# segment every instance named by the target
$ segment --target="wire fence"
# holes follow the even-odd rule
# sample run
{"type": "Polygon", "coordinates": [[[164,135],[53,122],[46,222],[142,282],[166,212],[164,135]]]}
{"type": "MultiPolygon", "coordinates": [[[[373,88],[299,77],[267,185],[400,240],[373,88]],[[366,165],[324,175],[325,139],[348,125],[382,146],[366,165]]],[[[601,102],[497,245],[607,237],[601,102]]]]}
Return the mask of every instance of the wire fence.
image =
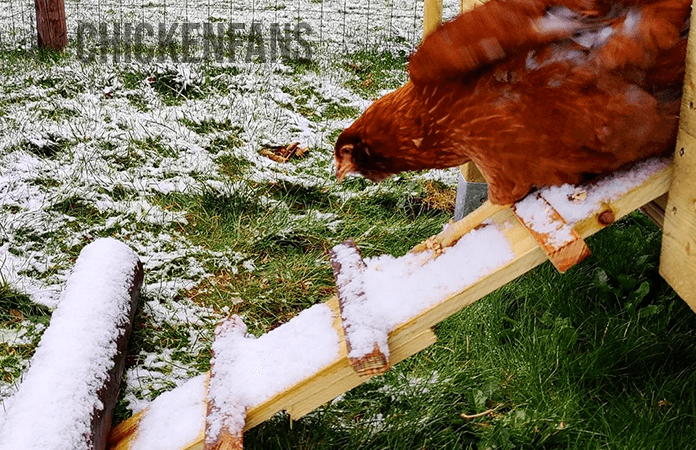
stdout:
{"type": "MultiPolygon", "coordinates": [[[[91,41],[105,43],[123,42],[150,45],[174,44],[185,47],[192,42],[200,44],[211,37],[229,42],[232,35],[240,36],[245,44],[253,40],[265,42],[266,51],[273,50],[279,38],[292,38],[313,48],[334,52],[350,52],[367,49],[410,50],[421,40],[423,8],[422,0],[65,0],[69,44],[91,41]]],[[[31,48],[36,46],[36,24],[34,0],[0,0],[0,49],[31,48]]]]}
{"type": "Polygon", "coordinates": [[[29,42],[36,41],[36,24],[34,4],[24,0],[0,0],[0,48],[9,48],[22,47],[27,46],[29,42]]]}

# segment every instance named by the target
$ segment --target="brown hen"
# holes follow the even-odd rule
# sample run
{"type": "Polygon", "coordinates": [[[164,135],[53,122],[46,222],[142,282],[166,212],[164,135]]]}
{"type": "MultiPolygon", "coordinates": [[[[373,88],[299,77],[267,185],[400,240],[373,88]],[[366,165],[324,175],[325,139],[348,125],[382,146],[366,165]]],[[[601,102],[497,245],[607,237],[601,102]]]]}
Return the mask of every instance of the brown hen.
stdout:
{"type": "Polygon", "coordinates": [[[336,175],[339,180],[352,171],[377,182],[402,171],[452,167],[474,160],[489,184],[489,200],[496,204],[509,204],[525,196],[534,187],[567,183],[578,184],[595,175],[615,170],[628,163],[672,151],[675,143],[684,71],[690,0],[635,0],[613,1],[589,0],[493,0],[443,25],[425,39],[408,64],[411,82],[373,103],[358,120],[340,135],[335,145],[336,175]]]}

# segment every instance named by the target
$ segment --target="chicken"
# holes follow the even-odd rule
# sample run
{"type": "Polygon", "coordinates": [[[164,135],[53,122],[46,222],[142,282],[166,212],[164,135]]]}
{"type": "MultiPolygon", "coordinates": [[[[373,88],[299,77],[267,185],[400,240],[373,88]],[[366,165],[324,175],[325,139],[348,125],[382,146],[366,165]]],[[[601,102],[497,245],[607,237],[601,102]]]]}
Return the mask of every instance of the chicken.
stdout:
{"type": "Polygon", "coordinates": [[[373,103],[358,120],[342,132],[335,145],[336,178],[340,181],[351,171],[377,182],[399,172],[457,166],[473,160],[488,182],[489,201],[500,206],[519,200],[535,187],[568,183],[579,184],[599,174],[615,170],[631,162],[674,151],[684,73],[690,0],[493,0],[443,25],[426,38],[409,61],[410,82],[373,103]]]}

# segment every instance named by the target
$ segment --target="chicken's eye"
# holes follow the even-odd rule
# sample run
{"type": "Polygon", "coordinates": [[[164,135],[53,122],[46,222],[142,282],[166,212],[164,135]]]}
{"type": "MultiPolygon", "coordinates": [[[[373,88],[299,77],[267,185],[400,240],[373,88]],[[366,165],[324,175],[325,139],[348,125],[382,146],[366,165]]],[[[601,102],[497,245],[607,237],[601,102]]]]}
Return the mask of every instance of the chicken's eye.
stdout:
{"type": "Polygon", "coordinates": [[[343,156],[347,156],[351,154],[352,147],[348,146],[343,146],[341,149],[341,155],[343,156]]]}

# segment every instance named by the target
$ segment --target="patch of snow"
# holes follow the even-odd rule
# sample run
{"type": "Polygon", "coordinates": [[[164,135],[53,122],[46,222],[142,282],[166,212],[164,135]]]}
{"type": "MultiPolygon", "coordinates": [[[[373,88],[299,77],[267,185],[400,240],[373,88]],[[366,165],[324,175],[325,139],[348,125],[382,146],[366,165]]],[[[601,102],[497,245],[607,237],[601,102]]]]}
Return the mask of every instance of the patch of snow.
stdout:
{"type": "Polygon", "coordinates": [[[135,438],[131,445],[131,450],[180,450],[195,441],[204,426],[206,407],[206,375],[200,375],[189,380],[177,389],[164,393],[151,403],[148,409],[141,419],[135,434],[135,438]]]}
{"type": "Polygon", "coordinates": [[[333,325],[334,318],[331,309],[322,303],[301,312],[287,323],[257,338],[246,335],[246,327],[239,317],[235,316],[218,327],[213,345],[214,357],[211,362],[213,370],[209,388],[209,398],[215,406],[208,416],[208,439],[214,439],[223,426],[234,435],[241,434],[244,424],[244,412],[249,408],[259,405],[284,389],[312,375],[336,359],[339,353],[339,337],[333,325]]]}
{"type": "Polygon", "coordinates": [[[356,252],[347,252],[342,244],[333,248],[341,254],[340,261],[347,264],[336,283],[346,289],[349,306],[343,313],[344,319],[350,323],[357,323],[362,334],[355,336],[355,357],[363,356],[372,351],[374,342],[381,342],[381,338],[427,309],[455,294],[510,261],[514,256],[511,245],[497,225],[490,224],[466,235],[436,259],[431,260],[432,252],[410,253],[398,258],[388,255],[364,259],[365,269],[360,270],[356,252]]]}
{"type": "Polygon", "coordinates": [[[542,235],[546,235],[548,244],[557,248],[561,248],[564,244],[573,241],[572,226],[561,220],[554,219],[554,211],[544,199],[538,194],[532,193],[521,200],[515,203],[514,207],[517,214],[527,227],[542,235]]]}
{"type": "Polygon", "coordinates": [[[595,182],[585,186],[576,186],[567,184],[539,189],[540,195],[552,205],[560,215],[572,226],[576,223],[600,211],[603,204],[617,199],[632,189],[637,187],[659,171],[669,167],[672,158],[654,158],[638,163],[632,167],[602,178],[595,182]]]}
{"type": "Polygon", "coordinates": [[[127,245],[112,239],[102,239],[87,245],[82,251],[67,282],[60,305],[53,314],[50,327],[44,333],[20,389],[11,401],[7,417],[0,432],[0,449],[56,449],[77,450],[89,447],[85,436],[91,436],[92,413],[105,408],[97,395],[102,385],[106,382],[117,351],[116,342],[128,320],[131,299],[129,293],[138,257],[127,245]]]}

